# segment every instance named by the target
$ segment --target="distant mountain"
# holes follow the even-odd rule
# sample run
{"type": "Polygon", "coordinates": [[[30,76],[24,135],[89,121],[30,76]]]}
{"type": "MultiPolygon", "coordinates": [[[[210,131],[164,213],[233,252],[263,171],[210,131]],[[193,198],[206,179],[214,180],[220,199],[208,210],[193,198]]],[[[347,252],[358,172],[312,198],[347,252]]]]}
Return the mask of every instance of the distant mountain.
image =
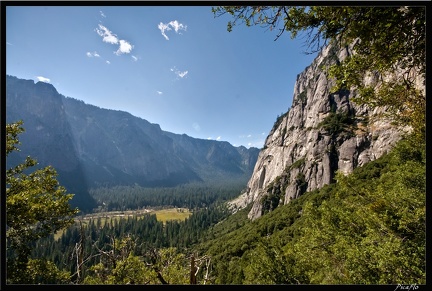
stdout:
{"type": "Polygon", "coordinates": [[[251,175],[260,150],[256,148],[235,147],[226,142],[197,139],[189,136],[162,131],[158,124],[154,124],[123,111],[110,110],[87,104],[82,101],[60,95],[52,84],[21,79],[13,76],[6,76],[6,122],[24,121],[25,132],[19,136],[21,142],[20,151],[12,154],[7,158],[7,167],[20,163],[29,155],[38,160],[40,166],[52,165],[59,174],[58,180],[69,192],[75,194],[73,202],[81,208],[91,209],[96,205],[88,193],[88,189],[103,186],[132,185],[137,184],[144,187],[173,186],[196,181],[210,182],[239,181],[246,184],[251,175]]]}

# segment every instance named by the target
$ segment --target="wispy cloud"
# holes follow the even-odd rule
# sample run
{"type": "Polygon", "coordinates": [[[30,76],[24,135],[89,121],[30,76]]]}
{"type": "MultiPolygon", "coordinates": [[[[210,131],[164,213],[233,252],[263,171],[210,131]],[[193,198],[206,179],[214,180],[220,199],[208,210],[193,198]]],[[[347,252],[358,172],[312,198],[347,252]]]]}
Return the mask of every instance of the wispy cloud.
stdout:
{"type": "Polygon", "coordinates": [[[100,57],[100,55],[95,51],[93,52],[88,52],[86,53],[87,57],[100,57]]]}
{"type": "Polygon", "coordinates": [[[105,14],[101,11],[99,11],[101,16],[105,18],[106,18],[105,14]]]}
{"type": "Polygon", "coordinates": [[[221,136],[218,136],[216,139],[218,142],[221,138],[221,136]]]}
{"type": "MultiPolygon", "coordinates": [[[[86,56],[90,58],[96,57],[94,58],[99,58],[103,60],[103,58],[95,51],[93,52],[88,52],[87,51],[86,56]]],[[[106,60],[105,61],[106,64],[110,64],[110,61],[106,60]]]]}
{"type": "Polygon", "coordinates": [[[188,71],[183,71],[183,72],[179,70],[175,67],[171,68],[170,70],[175,73],[178,77],[183,78],[188,74],[188,71]]]}
{"type": "Polygon", "coordinates": [[[132,55],[133,56],[131,56],[134,61],[137,61],[139,59],[137,57],[132,55]]]}
{"type": "Polygon", "coordinates": [[[7,45],[12,45],[12,43],[6,42],[7,45]]]}
{"type": "Polygon", "coordinates": [[[46,78],[42,76],[36,76],[36,79],[39,81],[43,82],[50,83],[50,79],[48,78],[46,78]]]}
{"type": "Polygon", "coordinates": [[[173,28],[175,32],[181,34],[181,30],[186,31],[187,27],[187,26],[180,23],[176,20],[172,21],[169,21],[171,22],[165,24],[161,22],[159,23],[158,28],[159,30],[160,28],[161,33],[167,41],[170,38],[166,35],[165,31],[169,31],[173,28]]]}
{"type": "Polygon", "coordinates": [[[119,44],[119,46],[118,50],[114,52],[116,55],[127,54],[131,52],[133,48],[133,45],[128,42],[129,41],[119,39],[116,34],[112,33],[108,28],[100,24],[99,23],[99,27],[94,30],[102,37],[103,42],[109,43],[112,44],[119,44]]]}
{"type": "Polygon", "coordinates": [[[156,92],[158,95],[162,95],[164,93],[161,91],[157,91],[156,92]]]}
{"type": "Polygon", "coordinates": [[[177,75],[181,78],[185,77],[188,73],[188,71],[183,71],[185,72],[176,72],[177,75]]]}
{"type": "MultiPolygon", "coordinates": [[[[176,20],[172,21],[168,24],[171,25],[173,27],[176,33],[179,33],[179,32],[177,31],[182,30],[186,31],[187,27],[187,26],[180,23],[176,20]]],[[[181,34],[181,31],[180,33],[181,34]]]]}
{"type": "Polygon", "coordinates": [[[113,44],[117,44],[118,42],[118,40],[117,35],[114,34],[104,26],[100,24],[99,23],[99,28],[97,28],[95,29],[99,36],[103,37],[103,41],[109,43],[113,44]]]}

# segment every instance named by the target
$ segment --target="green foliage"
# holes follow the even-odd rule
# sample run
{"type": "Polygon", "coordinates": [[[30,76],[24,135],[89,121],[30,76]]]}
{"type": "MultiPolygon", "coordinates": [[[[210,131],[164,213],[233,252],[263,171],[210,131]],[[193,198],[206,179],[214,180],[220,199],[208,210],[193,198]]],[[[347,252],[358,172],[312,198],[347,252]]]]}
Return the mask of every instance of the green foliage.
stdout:
{"type": "Polygon", "coordinates": [[[71,284],[70,276],[69,272],[60,270],[57,267],[53,262],[40,259],[31,259],[27,262],[27,266],[24,272],[21,276],[19,284],[71,284]]]}
{"type": "Polygon", "coordinates": [[[153,281],[154,283],[156,280],[155,276],[151,274],[149,270],[147,270],[144,263],[140,259],[140,258],[131,254],[126,259],[119,261],[114,269],[108,269],[101,263],[92,266],[89,270],[88,274],[85,278],[83,283],[88,285],[121,284],[148,284],[153,281]]]}
{"type": "Polygon", "coordinates": [[[104,187],[94,188],[89,190],[90,195],[98,202],[100,211],[122,211],[147,207],[174,207],[194,209],[208,207],[233,198],[244,188],[245,184],[237,181],[226,181],[225,185],[216,184],[190,183],[175,187],[164,187],[152,188],[142,187],[138,185],[130,186],[124,186],[104,187]]]}
{"type": "Polygon", "coordinates": [[[190,269],[188,265],[189,265],[189,261],[186,257],[186,255],[178,252],[176,248],[166,248],[158,251],[157,256],[156,262],[153,267],[153,270],[162,274],[165,280],[169,284],[189,284],[189,273],[190,269]]]}
{"type": "MultiPolygon", "coordinates": [[[[100,240],[97,247],[107,254],[117,254],[115,264],[109,264],[108,260],[100,259],[102,266],[95,261],[88,266],[84,283],[93,284],[189,284],[190,262],[186,253],[201,253],[211,258],[211,266],[200,266],[201,273],[197,277],[199,283],[208,282],[219,284],[398,284],[402,282],[409,284],[421,284],[425,282],[426,218],[425,203],[425,144],[419,144],[416,139],[404,139],[388,154],[355,170],[351,175],[345,176],[338,174],[335,183],[304,194],[286,205],[282,205],[256,220],[250,221],[247,217],[250,206],[232,215],[217,218],[218,224],[201,224],[210,213],[202,212],[188,231],[180,225],[189,221],[167,223],[165,228],[160,228],[161,233],[144,231],[151,225],[141,226],[132,220],[116,221],[109,227],[118,231],[115,235],[108,234],[103,224],[89,224],[89,232],[83,235],[100,240]],[[146,242],[134,239],[135,247],[117,240],[115,244],[103,241],[103,237],[123,237],[135,228],[137,232],[135,238],[150,237],[163,241],[164,237],[175,244],[170,247],[155,248],[146,242]],[[201,225],[207,232],[201,232],[199,244],[190,242],[186,245],[194,248],[180,252],[174,249],[177,239],[172,230],[177,229],[180,236],[190,238],[195,229],[195,225],[201,225]],[[203,279],[209,277],[201,272],[205,269],[211,270],[211,281],[203,279]],[[110,246],[117,245],[116,251],[112,252],[110,246]],[[99,235],[95,226],[100,229],[99,235]]],[[[272,189],[283,184],[283,176],[274,181],[272,189]]],[[[70,234],[65,244],[75,245],[70,234]]],[[[302,176],[297,176],[298,183],[302,183],[302,176]]],[[[85,252],[91,254],[91,249],[85,252]]]]}
{"type": "Polygon", "coordinates": [[[345,132],[350,135],[352,135],[352,127],[354,120],[351,115],[347,112],[331,112],[318,124],[318,128],[323,128],[328,134],[332,136],[336,136],[343,132],[345,132]]]}
{"type": "MultiPolygon", "coordinates": [[[[426,221],[425,198],[425,144],[419,144],[415,139],[402,140],[389,154],[354,170],[351,175],[345,176],[338,174],[335,183],[307,193],[297,198],[254,221],[247,220],[248,207],[207,228],[207,232],[201,234],[202,241],[193,247],[197,253],[204,253],[211,258],[211,282],[218,284],[399,284],[403,282],[409,284],[425,284],[426,221]]],[[[94,264],[88,269],[84,282],[90,284],[189,284],[190,264],[188,257],[172,248],[163,248],[149,252],[139,248],[131,249],[128,244],[117,241],[117,255],[116,264],[94,264]]],[[[110,227],[124,230],[124,235],[129,230],[119,223],[110,227]]],[[[109,255],[110,248],[102,248],[107,243],[102,241],[100,247],[109,255]]],[[[202,285],[206,276],[201,273],[198,277],[202,285]]],[[[144,236],[161,237],[155,234],[147,235],[139,228],[144,236]]],[[[282,177],[274,182],[283,185],[282,177]]],[[[133,240],[139,245],[146,245],[141,242],[133,240]]],[[[106,234],[102,233],[97,237],[101,238],[106,234]]],[[[188,232],[182,232],[186,237],[188,232]]]]}
{"type": "Polygon", "coordinates": [[[178,253],[176,248],[167,248],[149,253],[147,257],[136,256],[130,251],[126,257],[122,257],[115,261],[115,265],[108,265],[101,263],[94,265],[89,269],[89,273],[84,280],[84,284],[102,284],[131,285],[138,284],[142,285],[169,284],[189,284],[189,270],[188,261],[185,255],[178,253]]]}
{"type": "Polygon", "coordinates": [[[292,246],[300,263],[308,267],[309,282],[315,284],[396,284],[402,282],[413,284],[425,284],[425,193],[425,162],[417,148],[408,149],[418,158],[403,161],[400,157],[401,153],[406,152],[406,143],[402,142],[392,153],[391,158],[381,175],[373,179],[360,179],[356,174],[346,177],[341,174],[337,175],[338,185],[334,198],[324,202],[318,208],[307,205],[303,213],[304,225],[301,238],[292,246]]]}
{"type": "Polygon", "coordinates": [[[267,237],[261,239],[256,248],[253,249],[248,255],[250,258],[249,263],[245,268],[245,280],[240,283],[247,284],[268,284],[266,285],[275,284],[295,284],[297,283],[293,277],[293,267],[294,265],[290,258],[285,255],[279,240],[272,240],[267,237]]]}
{"type": "Polygon", "coordinates": [[[278,207],[280,203],[284,196],[284,193],[282,188],[281,185],[269,185],[268,187],[267,194],[263,195],[261,199],[262,211],[262,215],[274,210],[278,207]]]}
{"type": "MultiPolygon", "coordinates": [[[[79,210],[70,208],[69,201],[73,196],[73,194],[66,194],[66,189],[60,185],[56,179],[57,173],[51,166],[36,170],[28,174],[28,168],[37,165],[37,161],[28,156],[24,163],[18,165],[6,171],[6,232],[7,252],[8,282],[13,283],[19,283],[23,280],[28,280],[24,276],[32,246],[36,241],[68,226],[72,224],[74,216],[79,210]]],[[[6,156],[15,151],[19,150],[17,146],[19,144],[18,135],[23,132],[22,121],[6,125],[6,156]]],[[[51,266],[46,265],[47,269],[51,266]]]]}
{"type": "Polygon", "coordinates": [[[417,139],[408,137],[403,140],[388,154],[355,170],[348,176],[337,174],[335,183],[307,193],[285,205],[279,207],[256,220],[245,223],[239,228],[201,244],[201,250],[214,258],[215,274],[222,284],[233,284],[233,277],[238,282],[241,268],[244,279],[240,284],[399,284],[403,282],[407,284],[425,284],[426,244],[426,206],[425,143],[419,144],[417,139]],[[232,261],[241,267],[231,270],[237,274],[223,274],[232,261]]]}
{"type": "MultiPolygon", "coordinates": [[[[212,238],[211,234],[207,234],[207,239],[194,247],[200,251],[212,257],[213,267],[213,275],[217,278],[215,283],[220,284],[233,284],[232,278],[240,278],[243,276],[249,283],[253,277],[246,272],[250,268],[246,268],[252,264],[250,261],[253,255],[251,254],[260,242],[261,238],[268,237],[279,237],[282,244],[286,244],[292,237],[296,235],[292,227],[293,224],[300,216],[302,205],[307,198],[317,202],[328,194],[325,191],[324,196],[319,196],[314,193],[307,193],[292,201],[287,205],[280,206],[259,219],[251,222],[246,216],[251,207],[242,210],[232,215],[208,231],[209,233],[215,230],[225,229],[225,231],[219,231],[212,238]],[[238,267],[229,269],[227,268],[235,264],[238,267]],[[232,272],[236,274],[226,274],[232,272]]],[[[256,263],[262,258],[257,257],[256,263]]]]}
{"type": "MultiPolygon", "coordinates": [[[[223,205],[195,210],[185,221],[176,220],[163,222],[158,220],[155,214],[148,213],[138,217],[117,217],[109,219],[101,216],[81,224],[77,223],[65,230],[57,240],[52,236],[38,241],[32,251],[32,257],[51,259],[57,266],[65,267],[75,274],[79,272],[75,260],[70,257],[77,258],[76,245],[80,243],[82,251],[89,256],[83,261],[82,270],[91,269],[101,261],[101,256],[97,255],[97,250],[101,250],[105,253],[109,253],[115,250],[115,254],[128,254],[131,250],[137,257],[143,257],[149,249],[161,249],[173,247],[184,250],[188,249],[190,246],[206,239],[206,230],[217,225],[215,224],[228,216],[228,212],[223,205]],[[126,241],[118,241],[122,238],[133,237],[133,247],[118,249],[123,245],[127,246],[126,241]],[[85,238],[82,243],[81,238],[85,238]]],[[[116,267],[108,264],[103,267],[110,270],[116,267]]],[[[125,260],[125,255],[119,257],[115,256],[116,260],[125,260]]]]}
{"type": "Polygon", "coordinates": [[[287,170],[285,171],[290,171],[290,170],[302,167],[305,163],[306,159],[307,158],[303,157],[297,160],[289,166],[287,170]]]}
{"type": "Polygon", "coordinates": [[[388,163],[376,179],[360,179],[357,174],[347,176],[337,175],[338,184],[334,196],[317,207],[307,204],[303,212],[305,222],[300,239],[291,246],[299,262],[308,269],[309,284],[397,284],[402,281],[408,284],[425,284],[425,230],[426,211],[425,206],[426,193],[425,158],[423,149],[413,148],[409,141],[403,141],[392,152],[388,163]],[[403,158],[406,154],[409,158],[403,158]]]}

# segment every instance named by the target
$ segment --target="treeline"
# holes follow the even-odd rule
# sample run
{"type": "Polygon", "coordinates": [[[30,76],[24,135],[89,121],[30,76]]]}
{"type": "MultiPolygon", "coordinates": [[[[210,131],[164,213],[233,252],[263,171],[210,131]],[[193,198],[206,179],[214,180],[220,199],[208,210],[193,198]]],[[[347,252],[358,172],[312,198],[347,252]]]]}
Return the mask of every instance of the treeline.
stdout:
{"type": "Polygon", "coordinates": [[[175,187],[148,188],[137,185],[131,186],[100,187],[92,189],[88,192],[95,200],[99,206],[99,211],[118,211],[133,210],[148,207],[160,207],[160,206],[196,209],[207,207],[217,203],[235,198],[245,188],[245,183],[226,181],[222,185],[213,183],[194,183],[186,184],[175,187]]]}
{"type": "Polygon", "coordinates": [[[98,264],[103,256],[113,248],[114,242],[126,238],[133,240],[133,247],[130,251],[136,256],[144,258],[156,250],[169,249],[174,249],[185,252],[202,239],[204,233],[207,229],[228,216],[229,212],[223,205],[213,205],[213,207],[194,211],[192,215],[184,221],[172,220],[164,223],[157,220],[155,214],[146,214],[140,217],[116,218],[103,218],[99,217],[85,223],[79,222],[69,228],[56,240],[53,234],[47,238],[41,239],[34,245],[32,254],[33,258],[51,261],[60,269],[75,275],[71,280],[76,282],[79,269],[83,270],[81,276],[86,276],[85,271],[98,264]],[[77,263],[81,258],[86,263],[79,267],[77,263]]]}

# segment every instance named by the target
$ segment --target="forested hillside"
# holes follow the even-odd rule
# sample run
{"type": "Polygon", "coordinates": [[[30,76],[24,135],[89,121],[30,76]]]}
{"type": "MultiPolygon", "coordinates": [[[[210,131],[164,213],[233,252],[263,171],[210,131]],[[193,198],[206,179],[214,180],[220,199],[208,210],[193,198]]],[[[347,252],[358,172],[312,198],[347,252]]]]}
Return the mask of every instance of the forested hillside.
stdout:
{"type": "Polygon", "coordinates": [[[375,161],[357,169],[349,176],[338,174],[336,183],[308,193],[252,222],[246,219],[248,209],[243,210],[212,228],[197,249],[213,258],[216,282],[222,284],[396,284],[400,282],[407,284],[426,284],[426,165],[425,146],[408,140],[400,142],[392,152],[375,161]]]}
{"type": "Polygon", "coordinates": [[[247,219],[248,207],[231,216],[224,206],[216,204],[205,210],[198,210],[183,222],[173,221],[166,224],[157,221],[155,215],[148,215],[140,219],[134,218],[104,221],[97,219],[80,230],[79,224],[69,229],[57,242],[51,237],[38,243],[34,251],[35,257],[47,258],[74,275],[72,280],[102,284],[116,284],[128,282],[132,268],[136,283],[150,282],[161,285],[153,266],[164,262],[169,264],[160,270],[161,275],[168,284],[187,284],[190,270],[190,256],[205,259],[197,276],[198,283],[215,284],[400,284],[426,284],[426,158],[425,147],[407,138],[402,141],[388,154],[355,170],[350,176],[337,175],[338,182],[308,193],[254,221],[247,219]],[[80,266],[83,277],[79,280],[76,260],[79,256],[77,247],[83,247],[84,263],[80,266]],[[145,258],[147,266],[138,264],[138,258],[145,258]],[[125,273],[118,273],[120,266],[131,270],[125,273]],[[105,270],[104,276],[97,272],[101,267],[105,270]]]}

